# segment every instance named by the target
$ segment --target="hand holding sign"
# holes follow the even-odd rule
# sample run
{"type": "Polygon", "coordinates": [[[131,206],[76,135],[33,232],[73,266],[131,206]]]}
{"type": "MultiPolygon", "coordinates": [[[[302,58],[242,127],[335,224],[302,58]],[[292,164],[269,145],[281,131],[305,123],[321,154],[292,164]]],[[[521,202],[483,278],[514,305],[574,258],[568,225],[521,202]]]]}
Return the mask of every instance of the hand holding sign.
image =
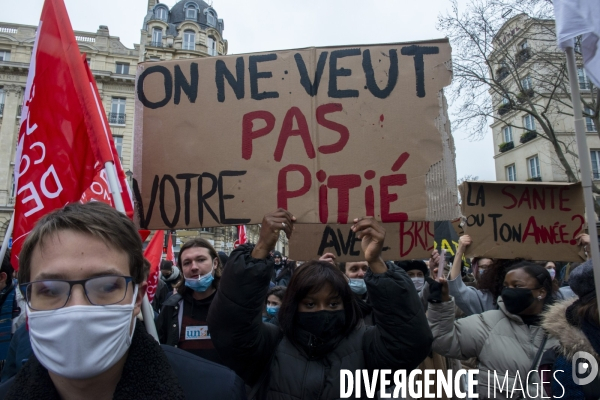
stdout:
{"type": "Polygon", "coordinates": [[[386,232],[382,225],[373,218],[371,217],[354,218],[354,224],[352,228],[358,239],[361,239],[361,246],[366,260],[373,273],[383,273],[387,271],[387,268],[381,256],[386,232]]]}
{"type": "Polygon", "coordinates": [[[266,258],[270,251],[274,249],[279,237],[280,231],[283,230],[288,238],[291,236],[293,229],[293,225],[296,219],[289,211],[280,208],[276,211],[265,215],[262,222],[259,239],[252,253],[252,258],[262,259],[266,258]]]}
{"type": "Polygon", "coordinates": [[[334,254],[330,253],[324,253],[319,259],[319,261],[325,261],[335,265],[335,261],[336,257],[334,254]]]}

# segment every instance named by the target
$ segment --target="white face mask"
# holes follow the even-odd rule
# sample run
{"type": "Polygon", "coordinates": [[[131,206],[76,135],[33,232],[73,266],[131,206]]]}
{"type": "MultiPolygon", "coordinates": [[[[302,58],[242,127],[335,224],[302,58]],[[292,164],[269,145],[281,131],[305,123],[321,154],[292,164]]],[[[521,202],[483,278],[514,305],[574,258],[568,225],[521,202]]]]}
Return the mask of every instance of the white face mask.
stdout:
{"type": "Polygon", "coordinates": [[[44,367],[52,372],[69,379],[85,379],[94,377],[104,372],[113,366],[120,360],[130,347],[136,318],[131,329],[133,313],[139,287],[135,286],[132,304],[124,305],[112,305],[104,306],[82,305],[65,307],[57,310],[41,311],[35,311],[27,307],[27,311],[31,345],[35,356],[44,367]]]}
{"type": "Polygon", "coordinates": [[[548,269],[548,271],[551,277],[551,280],[554,280],[556,275],[556,273],[555,269],[548,269]]]}
{"type": "Polygon", "coordinates": [[[424,281],[425,281],[424,277],[412,277],[411,279],[413,282],[417,291],[421,291],[424,285],[424,281]]]}

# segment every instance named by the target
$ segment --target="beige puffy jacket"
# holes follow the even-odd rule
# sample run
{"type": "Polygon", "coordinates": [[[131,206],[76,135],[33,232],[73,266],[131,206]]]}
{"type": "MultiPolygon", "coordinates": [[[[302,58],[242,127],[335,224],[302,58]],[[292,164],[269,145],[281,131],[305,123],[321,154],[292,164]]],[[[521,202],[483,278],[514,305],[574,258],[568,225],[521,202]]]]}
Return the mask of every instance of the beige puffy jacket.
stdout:
{"type": "MultiPolygon", "coordinates": [[[[544,330],[539,326],[527,326],[519,316],[509,313],[505,308],[501,298],[498,299],[499,310],[493,310],[454,321],[454,300],[429,305],[428,319],[434,338],[432,350],[449,358],[464,360],[476,356],[479,362],[478,388],[479,398],[512,399],[526,398],[541,399],[539,377],[536,372],[529,374],[529,397],[522,394],[520,381],[525,389],[528,373],[544,336],[544,330]],[[495,382],[494,371],[496,372],[498,382],[495,382]],[[521,381],[515,380],[518,372],[521,381]],[[504,380],[508,370],[508,380],[504,380]]],[[[544,351],[558,345],[557,339],[548,338],[544,351]]]]}

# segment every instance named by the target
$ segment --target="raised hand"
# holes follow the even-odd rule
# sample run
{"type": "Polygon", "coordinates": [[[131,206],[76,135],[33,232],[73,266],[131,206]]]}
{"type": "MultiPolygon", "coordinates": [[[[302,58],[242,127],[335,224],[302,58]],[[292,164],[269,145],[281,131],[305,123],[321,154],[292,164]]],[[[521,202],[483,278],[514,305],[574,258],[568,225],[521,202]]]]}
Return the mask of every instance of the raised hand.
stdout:
{"type": "Polygon", "coordinates": [[[279,239],[280,231],[284,231],[288,239],[291,237],[293,229],[293,224],[295,223],[296,219],[290,212],[281,208],[276,211],[265,215],[262,222],[261,226],[259,239],[252,253],[252,258],[262,259],[266,258],[271,250],[275,248],[276,244],[279,239]]]}
{"type": "Polygon", "coordinates": [[[388,270],[381,256],[386,233],[385,230],[381,224],[371,217],[354,218],[354,223],[352,229],[358,239],[361,239],[361,246],[365,259],[369,264],[369,266],[374,273],[383,273],[388,270]]]}

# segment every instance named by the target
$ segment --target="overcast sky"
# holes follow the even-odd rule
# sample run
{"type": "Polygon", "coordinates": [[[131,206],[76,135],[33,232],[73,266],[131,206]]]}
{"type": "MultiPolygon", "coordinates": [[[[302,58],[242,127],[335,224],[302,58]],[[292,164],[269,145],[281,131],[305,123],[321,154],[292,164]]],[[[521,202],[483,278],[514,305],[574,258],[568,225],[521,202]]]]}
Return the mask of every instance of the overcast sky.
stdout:
{"type": "MultiPolygon", "coordinates": [[[[444,37],[445,33],[436,30],[437,17],[449,8],[449,0],[422,0],[418,1],[382,0],[359,1],[355,0],[259,0],[253,1],[231,0],[213,0],[213,7],[225,23],[224,38],[229,42],[229,54],[315,46],[383,43],[422,40],[444,37]]],[[[140,42],[140,32],[147,9],[147,0],[65,0],[74,30],[95,32],[99,25],[108,25],[111,35],[120,37],[122,42],[128,47],[140,42]]],[[[491,130],[482,141],[471,142],[467,138],[468,132],[453,130],[457,153],[457,174],[459,178],[468,175],[478,176],[483,180],[495,180],[491,130]]],[[[0,0],[0,21],[23,24],[37,25],[44,0],[0,0]]],[[[178,0],[165,0],[161,3],[173,6],[178,0]]]]}

